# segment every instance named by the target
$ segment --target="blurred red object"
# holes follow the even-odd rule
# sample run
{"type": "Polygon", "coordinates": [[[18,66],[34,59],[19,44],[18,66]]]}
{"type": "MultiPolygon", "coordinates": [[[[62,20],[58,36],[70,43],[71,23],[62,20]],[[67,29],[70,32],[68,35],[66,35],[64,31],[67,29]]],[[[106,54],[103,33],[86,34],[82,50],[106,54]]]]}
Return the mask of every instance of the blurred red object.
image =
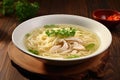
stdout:
{"type": "Polygon", "coordinates": [[[116,20],[120,20],[120,14],[114,14],[110,16],[106,19],[112,21],[113,20],[118,21],[116,20]]]}
{"type": "Polygon", "coordinates": [[[100,22],[110,29],[112,29],[118,25],[119,23],[120,25],[120,12],[115,10],[107,9],[96,9],[98,10],[94,10],[92,14],[93,19],[94,19],[100,22]]]}

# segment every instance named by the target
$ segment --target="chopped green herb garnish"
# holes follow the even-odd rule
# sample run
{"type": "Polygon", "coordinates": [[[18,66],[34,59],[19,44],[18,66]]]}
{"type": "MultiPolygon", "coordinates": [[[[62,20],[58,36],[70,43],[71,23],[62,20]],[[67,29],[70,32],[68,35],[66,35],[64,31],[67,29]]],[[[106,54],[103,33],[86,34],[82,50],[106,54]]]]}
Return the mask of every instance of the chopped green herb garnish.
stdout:
{"type": "Polygon", "coordinates": [[[63,29],[53,30],[54,29],[50,30],[46,30],[46,32],[45,33],[49,36],[53,36],[66,37],[74,36],[76,31],[76,29],[72,28],[67,28],[69,29],[61,28],[63,29]]]}
{"type": "Polygon", "coordinates": [[[94,48],[95,44],[93,43],[89,44],[85,47],[87,50],[90,50],[94,48]]]}
{"type": "Polygon", "coordinates": [[[40,53],[36,50],[29,49],[28,51],[32,52],[34,54],[38,55],[40,53]]]}
{"type": "Polygon", "coordinates": [[[24,36],[29,37],[31,35],[28,33],[24,36]]]}
{"type": "Polygon", "coordinates": [[[81,56],[78,55],[71,55],[67,57],[65,58],[77,58],[81,56]]]}
{"type": "Polygon", "coordinates": [[[56,25],[52,24],[50,25],[44,25],[44,28],[53,28],[58,27],[56,25]]]}

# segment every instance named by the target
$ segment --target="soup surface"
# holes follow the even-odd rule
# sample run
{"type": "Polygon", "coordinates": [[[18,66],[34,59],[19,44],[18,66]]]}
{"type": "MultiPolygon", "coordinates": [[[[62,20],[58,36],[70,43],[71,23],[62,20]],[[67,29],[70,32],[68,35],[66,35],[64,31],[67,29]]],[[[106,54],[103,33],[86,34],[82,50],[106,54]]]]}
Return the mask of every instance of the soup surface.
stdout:
{"type": "Polygon", "coordinates": [[[100,45],[100,41],[97,35],[91,31],[84,27],[78,25],[66,24],[52,24],[48,25],[45,25],[41,27],[35,29],[29,33],[26,34],[24,42],[27,49],[34,54],[41,56],[53,58],[62,58],[60,59],[68,58],[66,59],[72,58],[76,58],[86,56],[91,54],[98,49],[99,45],[100,45]]]}

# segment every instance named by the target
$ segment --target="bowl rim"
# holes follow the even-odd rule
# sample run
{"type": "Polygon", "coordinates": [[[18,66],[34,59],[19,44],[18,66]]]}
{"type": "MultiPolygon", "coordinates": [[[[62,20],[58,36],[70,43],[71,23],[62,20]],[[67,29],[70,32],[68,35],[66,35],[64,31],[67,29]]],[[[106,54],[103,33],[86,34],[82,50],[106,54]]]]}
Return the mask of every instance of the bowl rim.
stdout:
{"type": "Polygon", "coordinates": [[[110,45],[112,41],[112,37],[111,33],[108,28],[99,22],[90,18],[77,15],[63,14],[52,14],[48,15],[45,15],[32,18],[23,22],[17,26],[14,30],[12,34],[12,41],[18,49],[19,49],[25,53],[37,58],[45,60],[54,61],[75,61],[87,59],[91,58],[100,54],[104,52],[110,45]],[[38,18],[42,17],[40,18],[45,17],[52,17],[53,15],[54,17],[57,16],[65,16],[69,17],[82,18],[92,21],[93,21],[98,24],[99,24],[105,28],[110,36],[110,40],[108,45],[107,45],[105,49],[104,49],[100,52],[99,53],[86,56],[77,58],[66,59],[62,59],[50,58],[36,55],[30,52],[25,52],[24,50],[17,46],[17,45],[14,39],[14,36],[13,36],[16,29],[18,27],[25,23],[35,19],[38,18]]]}

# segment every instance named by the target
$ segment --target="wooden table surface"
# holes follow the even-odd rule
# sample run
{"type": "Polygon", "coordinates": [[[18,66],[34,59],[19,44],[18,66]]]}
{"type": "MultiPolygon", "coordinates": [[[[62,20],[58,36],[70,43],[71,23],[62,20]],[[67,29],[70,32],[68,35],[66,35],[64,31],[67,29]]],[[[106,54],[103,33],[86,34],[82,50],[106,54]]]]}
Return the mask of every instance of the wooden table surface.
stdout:
{"type": "MultiPolygon", "coordinates": [[[[23,69],[14,63],[10,60],[8,54],[7,55],[8,46],[11,41],[11,36],[13,31],[18,24],[20,24],[20,21],[19,23],[14,15],[12,16],[0,16],[0,80],[116,80],[120,80],[120,26],[118,26],[113,30],[111,30],[112,36],[113,38],[112,43],[108,50],[109,54],[110,54],[105,65],[104,67],[103,65],[103,70],[102,70],[98,73],[101,74],[101,71],[105,74],[101,77],[95,77],[97,76],[93,73],[91,73],[87,74],[86,78],[82,79],[81,79],[81,75],[63,76],[58,77],[60,78],[54,77],[53,77],[37,74],[27,71],[23,69]]],[[[91,18],[93,17],[91,15],[93,10],[98,9],[112,9],[120,11],[120,0],[36,0],[40,2],[40,11],[38,16],[49,14],[71,14],[78,15],[91,18]]]]}

